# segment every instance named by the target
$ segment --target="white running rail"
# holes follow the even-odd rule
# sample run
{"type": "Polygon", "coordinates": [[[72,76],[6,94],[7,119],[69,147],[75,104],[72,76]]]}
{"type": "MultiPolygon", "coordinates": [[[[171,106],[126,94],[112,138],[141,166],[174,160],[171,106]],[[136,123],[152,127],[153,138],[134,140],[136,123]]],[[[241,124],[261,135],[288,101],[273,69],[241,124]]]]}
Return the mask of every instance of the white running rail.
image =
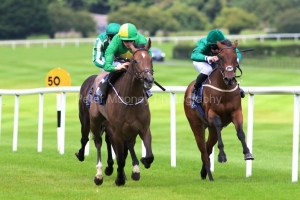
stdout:
{"type": "MultiPolygon", "coordinates": [[[[15,95],[14,125],[13,136],[13,151],[17,151],[18,131],[19,100],[21,95],[25,95],[38,94],[39,96],[38,143],[38,152],[42,152],[43,118],[43,104],[44,100],[43,95],[46,93],[54,93],[61,92],[62,96],[61,109],[61,133],[62,137],[58,138],[60,146],[60,153],[64,155],[64,143],[65,125],[66,93],[68,92],[79,93],[80,87],[76,86],[71,86],[69,87],[56,87],[42,88],[18,90],[8,90],[0,89],[0,130],[1,128],[2,102],[2,95],[15,95]]],[[[299,106],[300,86],[285,86],[283,87],[243,87],[244,91],[249,95],[248,100],[248,112],[247,135],[247,143],[250,151],[252,152],[253,134],[254,104],[254,95],[262,95],[287,94],[294,95],[293,141],[292,164],[292,182],[298,182],[298,167],[299,145],[299,106]]],[[[184,86],[167,86],[165,92],[170,93],[170,120],[171,162],[172,167],[176,167],[176,93],[185,93],[186,87],[184,86]]],[[[246,177],[252,176],[252,161],[246,161],[246,177]]],[[[155,93],[163,93],[163,91],[155,85],[151,90],[155,93]]],[[[212,171],[214,170],[213,156],[211,159],[212,171]]]]}

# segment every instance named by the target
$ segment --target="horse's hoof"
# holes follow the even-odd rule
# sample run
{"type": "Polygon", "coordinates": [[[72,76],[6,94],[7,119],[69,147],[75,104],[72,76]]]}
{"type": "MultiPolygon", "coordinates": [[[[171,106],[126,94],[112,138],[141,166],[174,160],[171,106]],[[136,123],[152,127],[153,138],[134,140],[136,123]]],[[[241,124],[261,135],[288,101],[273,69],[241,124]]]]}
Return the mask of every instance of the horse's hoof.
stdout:
{"type": "Polygon", "coordinates": [[[142,157],[140,160],[146,169],[150,168],[152,161],[153,163],[154,157],[153,156],[151,157],[149,157],[145,158],[147,157],[142,157]]]}
{"type": "Polygon", "coordinates": [[[115,184],[118,186],[124,186],[125,184],[125,179],[121,179],[117,178],[115,180],[115,184]]]}
{"type": "Polygon", "coordinates": [[[99,186],[100,185],[103,183],[103,178],[101,179],[96,178],[98,177],[94,177],[94,183],[99,186]]]}
{"type": "Polygon", "coordinates": [[[105,170],[105,174],[108,176],[112,175],[113,171],[113,167],[109,168],[111,167],[106,167],[105,170]]]}
{"type": "Polygon", "coordinates": [[[252,154],[250,153],[248,153],[244,155],[244,159],[247,160],[254,160],[254,158],[252,154]]]}
{"type": "Polygon", "coordinates": [[[82,160],[83,162],[85,158],[84,155],[82,155],[77,152],[76,151],[75,155],[78,159],[78,160],[82,162],[82,160]]]}
{"type": "Polygon", "coordinates": [[[140,179],[140,173],[138,172],[132,172],[131,177],[134,181],[139,181],[140,179]]]}
{"type": "Polygon", "coordinates": [[[225,156],[218,156],[218,162],[223,163],[227,162],[227,157],[225,156]]]}

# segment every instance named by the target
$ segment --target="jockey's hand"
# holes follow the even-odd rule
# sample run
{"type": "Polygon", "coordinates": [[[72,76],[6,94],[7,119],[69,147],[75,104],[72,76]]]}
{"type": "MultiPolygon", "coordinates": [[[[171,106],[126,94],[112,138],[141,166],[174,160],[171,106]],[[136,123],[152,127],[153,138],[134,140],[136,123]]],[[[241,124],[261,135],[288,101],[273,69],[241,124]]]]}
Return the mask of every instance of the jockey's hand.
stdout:
{"type": "Polygon", "coordinates": [[[206,61],[210,64],[213,62],[217,62],[219,60],[218,56],[206,56],[206,61]]]}
{"type": "Polygon", "coordinates": [[[129,67],[130,62],[127,62],[123,63],[114,68],[115,70],[116,71],[124,69],[127,69],[128,65],[129,67]]]}

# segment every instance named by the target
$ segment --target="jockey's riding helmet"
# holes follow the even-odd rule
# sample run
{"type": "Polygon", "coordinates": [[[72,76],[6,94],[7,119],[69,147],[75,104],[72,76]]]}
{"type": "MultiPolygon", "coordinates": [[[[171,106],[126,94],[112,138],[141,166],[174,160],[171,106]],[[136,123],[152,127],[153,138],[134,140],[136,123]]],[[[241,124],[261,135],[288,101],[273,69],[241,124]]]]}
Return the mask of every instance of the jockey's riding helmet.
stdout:
{"type": "Polygon", "coordinates": [[[136,25],[134,25],[130,23],[126,23],[121,26],[119,31],[118,34],[119,35],[121,40],[135,40],[137,36],[137,30],[135,26],[136,25]]]}
{"type": "Polygon", "coordinates": [[[109,35],[115,35],[117,34],[119,30],[121,25],[117,23],[112,23],[108,24],[108,25],[106,29],[106,34],[109,35]]]}
{"type": "Polygon", "coordinates": [[[217,41],[220,41],[225,39],[225,37],[223,33],[222,32],[222,31],[215,29],[211,31],[210,31],[207,36],[207,39],[208,45],[213,45],[217,43],[217,41]]]}

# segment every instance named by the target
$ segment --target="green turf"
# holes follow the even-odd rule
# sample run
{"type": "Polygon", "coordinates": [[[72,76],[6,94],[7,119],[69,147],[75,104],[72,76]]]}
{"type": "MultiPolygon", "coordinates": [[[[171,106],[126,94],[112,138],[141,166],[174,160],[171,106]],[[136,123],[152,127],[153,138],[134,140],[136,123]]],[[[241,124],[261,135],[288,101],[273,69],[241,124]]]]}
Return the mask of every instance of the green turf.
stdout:
{"type": "MultiPolygon", "coordinates": [[[[56,130],[56,99],[55,94],[45,94],[43,134],[43,152],[37,153],[38,111],[38,95],[21,96],[18,132],[18,148],[16,152],[12,151],[13,126],[14,118],[14,96],[2,96],[2,105],[0,147],[1,156],[0,163],[0,199],[114,199],[155,199],[159,200],[206,199],[297,199],[299,195],[299,183],[291,183],[293,116],[293,95],[255,95],[253,154],[255,158],[251,177],[245,178],[245,163],[243,159],[242,148],[232,125],[225,128],[223,132],[223,138],[228,161],[225,165],[215,162],[214,182],[200,180],[199,171],[201,166],[200,155],[193,135],[184,114],[182,100],[184,94],[177,94],[176,109],[176,142],[177,164],[175,168],[170,166],[170,115],[169,94],[155,93],[150,99],[151,117],[151,129],[153,141],[154,162],[150,169],[145,169],[141,164],[141,180],[137,182],[130,179],[131,169],[131,161],[127,159],[126,168],[127,181],[125,187],[118,187],[113,184],[116,176],[116,167],[113,175],[109,177],[105,176],[103,185],[98,187],[94,185],[93,178],[96,172],[95,167],[96,154],[92,143],[90,147],[90,154],[83,163],[78,162],[74,154],[80,148],[80,128],[77,104],[78,94],[67,94],[65,154],[61,156],[57,149],[56,130]]],[[[79,86],[89,75],[98,73],[99,69],[92,64],[91,45],[82,45],[78,48],[73,45],[67,45],[63,48],[56,46],[50,46],[46,48],[39,46],[29,48],[21,47],[14,49],[7,47],[0,47],[0,89],[24,89],[45,87],[45,79],[48,72],[54,68],[61,67],[70,73],[72,80],[72,86],[79,86]]],[[[280,67],[266,66],[267,61],[261,62],[249,62],[245,60],[243,66],[243,77],[239,80],[242,86],[293,86],[300,85],[298,68],[284,66],[280,67]]],[[[164,86],[185,86],[196,77],[197,73],[190,61],[171,60],[171,42],[164,45],[152,44],[163,49],[167,54],[166,63],[154,63],[155,80],[164,86]]],[[[244,129],[247,133],[247,97],[243,99],[244,123],[244,129]]],[[[137,155],[141,158],[141,143],[139,139],[136,145],[137,155]]],[[[103,158],[106,159],[106,151],[103,147],[103,158]]],[[[269,63],[277,63],[271,57],[269,63]]],[[[218,149],[216,148],[215,160],[217,156],[218,149]]],[[[299,59],[295,59],[295,63],[299,63],[299,59]]]]}

